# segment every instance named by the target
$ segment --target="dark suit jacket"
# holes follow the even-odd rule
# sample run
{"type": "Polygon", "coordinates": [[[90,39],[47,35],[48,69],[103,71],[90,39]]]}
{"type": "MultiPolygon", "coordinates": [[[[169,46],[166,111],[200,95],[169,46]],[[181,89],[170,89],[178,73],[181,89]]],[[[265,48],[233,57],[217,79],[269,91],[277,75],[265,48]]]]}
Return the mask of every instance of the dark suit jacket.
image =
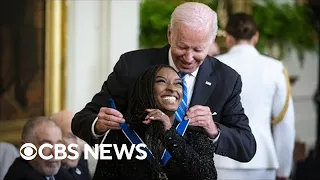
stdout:
{"type": "MultiPolygon", "coordinates": [[[[240,95],[242,84],[240,75],[234,70],[213,57],[207,56],[203,63],[200,67],[197,75],[194,90],[191,101],[190,106],[199,105],[204,105],[210,107],[211,111],[218,114],[212,117],[219,127],[221,131],[219,140],[215,144],[217,154],[230,157],[241,162],[247,162],[252,159],[256,151],[256,143],[250,127],[248,119],[244,112],[240,99],[240,95]],[[211,85],[206,85],[206,81],[211,82],[211,85]]],[[[88,143],[92,145],[99,142],[92,136],[91,127],[101,107],[111,107],[108,103],[108,99],[111,95],[115,101],[117,109],[124,114],[128,106],[130,96],[131,96],[134,84],[138,76],[151,66],[158,64],[169,64],[168,57],[169,45],[165,47],[133,51],[122,54],[113,71],[103,85],[101,91],[94,96],[92,100],[80,112],[76,113],[72,121],[72,127],[73,133],[88,143]]]]}
{"type": "Polygon", "coordinates": [[[91,178],[91,176],[89,172],[88,166],[88,162],[85,158],[84,160],[84,155],[82,152],[82,155],[78,163],[77,167],[73,168],[70,168],[67,170],[73,178],[75,180],[90,180],[91,178]]]}
{"type": "MultiPolygon", "coordinates": [[[[4,176],[4,180],[46,180],[46,178],[45,177],[41,175],[30,166],[27,161],[19,157],[20,158],[16,158],[16,159],[9,169],[5,177],[4,176]]],[[[62,169],[61,168],[55,176],[54,175],[55,180],[72,180],[73,178],[67,172],[62,169]]]]}
{"type": "MultiPolygon", "coordinates": [[[[212,141],[207,136],[205,133],[193,130],[187,130],[183,137],[179,135],[174,127],[165,132],[162,140],[162,143],[172,156],[166,165],[163,169],[168,179],[171,180],[181,179],[188,180],[217,180],[217,173],[215,168],[213,159],[215,148],[212,141]]],[[[110,155],[112,156],[112,160],[99,160],[97,166],[93,180],[151,180],[158,179],[157,173],[152,174],[152,170],[151,163],[147,160],[138,160],[134,158],[137,153],[136,151],[131,160],[124,158],[120,160],[116,159],[115,151],[110,150],[110,155]]],[[[112,144],[118,144],[118,148],[123,144],[127,144],[129,149],[131,144],[122,132],[123,131],[111,130],[106,139],[105,143],[112,144]]]]}

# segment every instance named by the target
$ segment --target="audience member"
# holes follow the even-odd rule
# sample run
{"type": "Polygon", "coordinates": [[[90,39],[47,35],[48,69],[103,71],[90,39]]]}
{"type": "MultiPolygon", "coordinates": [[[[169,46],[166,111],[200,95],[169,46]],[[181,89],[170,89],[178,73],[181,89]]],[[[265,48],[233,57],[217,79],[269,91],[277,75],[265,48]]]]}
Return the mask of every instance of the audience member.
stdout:
{"type": "MultiPolygon", "coordinates": [[[[5,180],[45,180],[43,179],[52,180],[68,180],[70,176],[64,171],[60,169],[61,164],[60,160],[57,160],[53,158],[49,160],[44,160],[38,155],[32,160],[25,160],[21,157],[17,158],[11,166],[8,171],[4,179],[5,180]]],[[[22,144],[27,143],[31,143],[36,146],[37,150],[43,143],[48,143],[52,145],[62,143],[62,134],[61,130],[54,122],[50,120],[46,117],[38,117],[29,120],[25,125],[22,131],[22,144]]],[[[54,155],[54,148],[43,148],[43,154],[47,156],[54,155]]]]}
{"type": "Polygon", "coordinates": [[[220,48],[218,43],[214,41],[210,47],[208,52],[208,56],[214,57],[215,56],[220,54],[220,48]]]}
{"type": "MultiPolygon", "coordinates": [[[[64,168],[73,176],[75,180],[87,180],[91,179],[89,172],[87,159],[86,161],[84,158],[83,151],[83,146],[84,142],[79,138],[72,133],[71,128],[71,122],[74,115],[72,112],[68,111],[61,111],[51,116],[51,120],[52,120],[61,128],[62,132],[63,139],[63,143],[67,146],[70,144],[77,144],[79,145],[77,149],[73,149],[75,150],[80,154],[79,158],[74,160],[71,160],[67,158],[62,160],[61,163],[62,168],[64,168]]],[[[73,153],[68,152],[67,150],[67,155],[73,155],[73,153]]]]}
{"type": "Polygon", "coordinates": [[[19,157],[19,152],[15,146],[11,144],[4,142],[0,142],[0,164],[1,162],[0,169],[0,180],[3,180],[4,176],[5,176],[9,168],[17,157],[19,157]]]}
{"type": "Polygon", "coordinates": [[[219,176],[219,179],[255,180],[260,179],[267,180],[282,179],[288,179],[291,171],[292,165],[295,135],[294,110],[292,98],[290,92],[290,86],[288,74],[284,66],[279,60],[260,54],[255,47],[259,37],[259,33],[256,25],[253,19],[250,15],[243,13],[236,13],[230,17],[226,27],[227,36],[226,39],[226,44],[229,49],[228,53],[215,57],[218,59],[233,68],[241,75],[243,83],[243,88],[241,94],[241,100],[246,113],[250,120],[249,123],[257,143],[257,150],[255,155],[251,161],[247,163],[241,163],[229,158],[219,156],[215,156],[215,160],[219,176]]]}

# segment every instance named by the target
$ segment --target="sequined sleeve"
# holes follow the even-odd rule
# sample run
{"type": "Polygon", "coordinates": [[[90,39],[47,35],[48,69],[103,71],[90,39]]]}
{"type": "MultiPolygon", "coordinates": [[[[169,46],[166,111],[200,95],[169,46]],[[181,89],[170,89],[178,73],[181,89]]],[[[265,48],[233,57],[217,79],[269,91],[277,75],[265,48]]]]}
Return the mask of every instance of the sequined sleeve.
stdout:
{"type": "Polygon", "coordinates": [[[165,132],[163,142],[170,153],[172,157],[169,161],[176,161],[177,164],[182,164],[185,169],[185,172],[188,172],[191,179],[204,180],[212,180],[217,179],[217,173],[215,168],[213,159],[215,147],[213,143],[203,132],[188,130],[184,136],[179,135],[174,128],[172,128],[165,132]]]}

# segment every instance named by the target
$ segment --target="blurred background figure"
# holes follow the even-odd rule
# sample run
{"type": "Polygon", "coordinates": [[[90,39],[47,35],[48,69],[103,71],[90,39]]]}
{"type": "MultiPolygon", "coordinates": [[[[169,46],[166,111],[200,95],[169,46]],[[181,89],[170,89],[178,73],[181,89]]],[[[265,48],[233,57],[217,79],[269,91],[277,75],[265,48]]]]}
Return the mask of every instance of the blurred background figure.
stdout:
{"type": "MultiPolygon", "coordinates": [[[[55,160],[54,158],[49,160],[45,160],[41,158],[37,155],[34,159],[29,161],[25,160],[21,157],[17,158],[11,166],[8,171],[4,179],[7,180],[45,180],[43,179],[52,180],[66,180],[70,179],[67,173],[60,169],[61,164],[60,160],[55,160]]],[[[50,120],[46,117],[37,117],[28,121],[25,125],[22,132],[22,144],[27,143],[31,143],[35,145],[38,150],[43,143],[48,143],[53,145],[58,144],[62,142],[62,134],[61,130],[54,122],[50,120]]],[[[54,154],[54,148],[43,148],[43,154],[47,156],[54,154]]]]}
{"type": "Polygon", "coordinates": [[[0,163],[1,161],[0,170],[0,180],[3,180],[4,176],[5,176],[9,168],[17,157],[19,157],[19,152],[15,146],[9,143],[4,142],[0,142],[0,163]]]}
{"type": "Polygon", "coordinates": [[[212,57],[217,55],[220,54],[220,48],[217,42],[214,41],[211,46],[208,53],[209,56],[213,56],[212,57]]]}
{"type": "MultiPolygon", "coordinates": [[[[67,158],[62,160],[62,168],[64,168],[73,176],[75,180],[87,180],[91,179],[91,178],[88,167],[88,161],[84,159],[83,148],[85,142],[73,134],[71,130],[71,122],[74,115],[71,111],[64,110],[53,115],[51,117],[52,120],[57,123],[57,125],[61,128],[62,132],[63,139],[63,143],[67,146],[70,144],[79,144],[78,148],[73,150],[78,151],[80,155],[78,159],[74,160],[71,160],[67,158]]],[[[74,155],[68,151],[67,154],[74,155]]]]}
{"type": "Polygon", "coordinates": [[[289,78],[286,69],[280,61],[260,54],[255,47],[259,39],[259,33],[256,24],[251,16],[245,13],[238,13],[231,15],[226,27],[226,45],[229,50],[228,53],[215,57],[236,70],[241,76],[243,87],[241,95],[241,101],[249,119],[249,123],[257,143],[257,150],[253,159],[247,163],[241,163],[228,158],[216,155],[215,161],[218,172],[218,178],[222,180],[228,179],[246,180],[250,179],[254,180],[261,179],[267,180],[282,179],[289,179],[292,166],[295,135],[295,122],[294,109],[291,95],[289,78]]]}

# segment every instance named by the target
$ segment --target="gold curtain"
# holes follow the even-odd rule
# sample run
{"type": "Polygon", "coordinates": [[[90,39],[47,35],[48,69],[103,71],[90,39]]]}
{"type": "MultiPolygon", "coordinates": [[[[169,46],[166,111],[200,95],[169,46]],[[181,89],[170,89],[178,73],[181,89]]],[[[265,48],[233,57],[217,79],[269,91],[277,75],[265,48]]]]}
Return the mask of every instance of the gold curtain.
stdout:
{"type": "MultiPolygon", "coordinates": [[[[45,2],[45,7],[42,6],[45,12],[46,21],[42,21],[36,18],[36,26],[44,26],[45,40],[45,68],[44,72],[45,76],[45,93],[44,97],[45,115],[50,115],[55,112],[59,111],[65,108],[65,87],[66,82],[65,78],[66,68],[66,29],[67,17],[66,19],[67,7],[66,0],[34,0],[41,2],[40,5],[45,2]]],[[[22,118],[24,119],[20,119],[9,121],[0,121],[0,141],[8,142],[13,144],[19,146],[21,139],[21,132],[27,118],[22,118]]],[[[40,11],[36,13],[42,13],[40,11]]]]}
{"type": "Polygon", "coordinates": [[[225,28],[228,21],[228,17],[230,13],[243,12],[250,14],[252,13],[252,0],[219,0],[218,2],[217,11],[219,22],[219,26],[218,37],[224,37],[225,35],[225,28]]]}
{"type": "Polygon", "coordinates": [[[240,12],[244,12],[250,14],[252,13],[252,0],[231,0],[232,6],[232,11],[233,13],[240,12]]]}
{"type": "Polygon", "coordinates": [[[46,53],[45,80],[46,84],[45,91],[45,115],[49,115],[53,113],[57,112],[65,108],[66,71],[66,42],[67,4],[66,0],[50,0],[46,2],[46,53]]]}

